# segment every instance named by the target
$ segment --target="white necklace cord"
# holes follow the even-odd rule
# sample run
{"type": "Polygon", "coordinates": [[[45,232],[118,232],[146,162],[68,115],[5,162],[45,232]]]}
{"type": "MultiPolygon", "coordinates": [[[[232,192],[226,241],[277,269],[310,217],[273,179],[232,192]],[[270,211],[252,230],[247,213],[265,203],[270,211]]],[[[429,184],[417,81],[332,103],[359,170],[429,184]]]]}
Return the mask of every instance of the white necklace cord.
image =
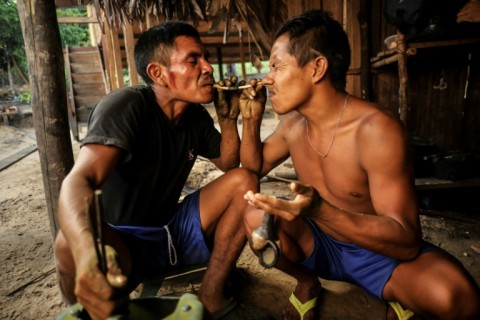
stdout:
{"type": "Polygon", "coordinates": [[[170,264],[173,266],[177,264],[177,255],[175,247],[173,243],[172,237],[169,229],[167,225],[164,226],[164,227],[167,233],[168,244],[168,248],[170,264]]]}
{"type": "Polygon", "coordinates": [[[327,150],[326,153],[321,153],[312,143],[309,134],[309,126],[307,118],[303,118],[305,119],[305,123],[307,134],[307,138],[308,142],[311,147],[317,154],[323,158],[327,157],[333,145],[336,134],[344,114],[346,109],[347,103],[347,101],[350,95],[348,93],[345,99],[343,109],[335,128],[329,145],[327,150]]]}

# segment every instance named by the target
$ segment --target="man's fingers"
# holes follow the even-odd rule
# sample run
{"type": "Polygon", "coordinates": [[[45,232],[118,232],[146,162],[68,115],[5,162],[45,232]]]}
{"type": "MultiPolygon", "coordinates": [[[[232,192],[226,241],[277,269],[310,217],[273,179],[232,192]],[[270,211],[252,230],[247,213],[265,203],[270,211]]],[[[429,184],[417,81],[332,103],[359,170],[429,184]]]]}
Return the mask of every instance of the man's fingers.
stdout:
{"type": "Polygon", "coordinates": [[[313,194],[313,188],[310,186],[301,184],[296,182],[292,182],[290,185],[290,189],[294,192],[299,195],[308,196],[312,196],[313,194]]]}
{"type": "Polygon", "coordinates": [[[124,287],[127,283],[127,277],[123,274],[118,262],[118,258],[117,253],[113,247],[107,245],[105,248],[106,253],[107,267],[107,273],[106,277],[109,283],[112,287],[119,288],[124,287]]]}

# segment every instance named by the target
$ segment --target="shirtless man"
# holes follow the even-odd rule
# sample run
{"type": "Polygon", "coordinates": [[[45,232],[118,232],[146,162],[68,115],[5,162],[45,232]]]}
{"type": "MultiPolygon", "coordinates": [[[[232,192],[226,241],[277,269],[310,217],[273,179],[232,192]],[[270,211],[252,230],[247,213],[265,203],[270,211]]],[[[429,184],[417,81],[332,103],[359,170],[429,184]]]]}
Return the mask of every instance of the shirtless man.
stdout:
{"type": "Polygon", "coordinates": [[[421,317],[444,319],[480,319],[480,299],[479,288],[458,261],[444,251],[423,241],[411,165],[409,161],[407,136],[401,122],[375,105],[345,93],[346,75],[350,62],[350,50],[347,37],[340,24],[332,19],[331,14],[319,10],[305,13],[286,22],[276,34],[270,58],[270,71],[262,82],[268,89],[273,109],[282,116],[276,130],[264,141],[260,142],[259,131],[264,105],[261,99],[249,99],[247,95],[264,97],[251,88],[240,98],[243,122],[241,165],[262,177],[290,156],[300,183],[292,183],[290,187],[297,196],[292,200],[284,200],[249,191],[245,196],[251,206],[246,213],[247,236],[258,227],[265,211],[275,215],[277,234],[280,241],[281,255],[276,267],[295,278],[297,285],[284,312],[284,319],[313,319],[317,297],[322,289],[317,277],[350,282],[357,285],[379,299],[391,302],[396,312],[389,308],[389,318],[411,316],[410,310],[421,317]]]}

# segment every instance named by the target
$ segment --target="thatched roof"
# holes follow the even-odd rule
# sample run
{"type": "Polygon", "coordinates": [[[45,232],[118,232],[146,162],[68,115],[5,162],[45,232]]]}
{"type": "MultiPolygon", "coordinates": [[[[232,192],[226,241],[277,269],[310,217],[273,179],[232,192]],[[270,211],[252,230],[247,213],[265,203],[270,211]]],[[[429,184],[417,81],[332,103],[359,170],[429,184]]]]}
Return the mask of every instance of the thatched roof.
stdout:
{"type": "Polygon", "coordinates": [[[93,4],[98,12],[103,12],[106,20],[110,25],[119,25],[128,20],[129,22],[144,21],[148,15],[161,16],[168,20],[180,20],[189,21],[196,26],[202,20],[210,23],[209,32],[218,31],[219,26],[223,26],[224,38],[228,37],[230,25],[242,21],[247,25],[249,36],[253,39],[259,50],[269,52],[272,44],[273,33],[287,17],[287,6],[285,0],[202,0],[82,0],[82,4],[93,4]]]}

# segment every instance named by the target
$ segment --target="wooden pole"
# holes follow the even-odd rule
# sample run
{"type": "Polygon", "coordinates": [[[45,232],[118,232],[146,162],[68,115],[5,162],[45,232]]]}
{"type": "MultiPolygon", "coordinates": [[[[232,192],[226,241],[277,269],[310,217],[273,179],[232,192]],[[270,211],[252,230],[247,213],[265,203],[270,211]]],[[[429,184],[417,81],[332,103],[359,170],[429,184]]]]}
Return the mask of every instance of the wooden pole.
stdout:
{"type": "Polygon", "coordinates": [[[124,38],[126,57],[128,69],[130,80],[130,85],[134,86],[139,84],[138,74],[136,68],[134,56],[135,39],[134,38],[133,27],[127,20],[123,26],[124,38]]]}
{"type": "Polygon", "coordinates": [[[370,1],[366,0],[360,0],[360,10],[358,14],[358,20],[360,28],[361,45],[361,67],[360,65],[361,73],[361,97],[365,100],[369,100],[371,91],[370,88],[371,81],[370,72],[370,65],[369,61],[370,55],[370,49],[369,26],[369,18],[368,14],[370,7],[370,1]]]}
{"type": "Polygon", "coordinates": [[[245,57],[243,43],[242,31],[241,28],[238,29],[239,33],[239,46],[241,63],[242,75],[242,79],[246,81],[247,79],[246,74],[245,57]]]}
{"type": "Polygon", "coordinates": [[[43,179],[44,188],[52,238],[54,238],[59,228],[57,218],[57,211],[58,197],[62,181],[73,166],[74,161],[67,114],[67,100],[64,67],[64,62],[54,0],[18,0],[17,3],[27,57],[32,101],[31,103],[36,137],[43,179]]]}
{"type": "Polygon", "coordinates": [[[407,93],[408,85],[407,59],[407,55],[405,35],[401,32],[397,31],[398,66],[399,82],[399,116],[402,122],[406,124],[408,115],[408,97],[407,93]]]}
{"type": "Polygon", "coordinates": [[[223,62],[222,51],[221,46],[217,46],[216,48],[217,56],[217,61],[219,69],[219,79],[216,81],[223,80],[224,76],[223,67],[223,62]]]}

